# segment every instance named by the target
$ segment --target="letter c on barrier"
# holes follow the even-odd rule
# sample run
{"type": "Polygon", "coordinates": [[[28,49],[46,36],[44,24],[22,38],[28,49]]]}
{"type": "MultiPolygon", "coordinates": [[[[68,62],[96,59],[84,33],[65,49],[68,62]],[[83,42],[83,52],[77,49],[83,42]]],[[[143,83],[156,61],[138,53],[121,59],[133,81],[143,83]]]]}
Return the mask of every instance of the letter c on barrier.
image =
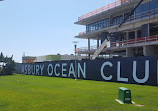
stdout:
{"type": "Polygon", "coordinates": [[[111,75],[108,77],[105,76],[104,71],[104,67],[107,65],[111,67],[114,65],[110,62],[106,62],[104,63],[103,64],[101,68],[101,75],[104,80],[111,80],[112,79],[112,75],[111,75]]]}

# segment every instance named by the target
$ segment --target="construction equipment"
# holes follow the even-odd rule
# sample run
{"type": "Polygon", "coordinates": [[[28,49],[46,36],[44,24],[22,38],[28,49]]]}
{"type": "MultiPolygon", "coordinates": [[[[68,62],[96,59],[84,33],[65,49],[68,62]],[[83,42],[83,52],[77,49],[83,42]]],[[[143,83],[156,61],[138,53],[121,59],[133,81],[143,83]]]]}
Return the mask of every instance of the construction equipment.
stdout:
{"type": "Polygon", "coordinates": [[[114,37],[116,38],[118,33],[119,32],[117,32],[120,27],[121,29],[121,27],[128,19],[135,11],[138,7],[139,5],[140,7],[140,4],[145,0],[140,0],[140,2],[134,7],[135,8],[130,11],[130,12],[118,26],[116,29],[116,31],[111,33],[108,33],[107,38],[108,39],[105,39],[103,43],[101,45],[95,52],[92,57],[92,60],[96,59],[96,58],[101,52],[104,48],[106,45],[107,47],[108,42],[110,42],[110,40],[113,36],[114,37]]]}

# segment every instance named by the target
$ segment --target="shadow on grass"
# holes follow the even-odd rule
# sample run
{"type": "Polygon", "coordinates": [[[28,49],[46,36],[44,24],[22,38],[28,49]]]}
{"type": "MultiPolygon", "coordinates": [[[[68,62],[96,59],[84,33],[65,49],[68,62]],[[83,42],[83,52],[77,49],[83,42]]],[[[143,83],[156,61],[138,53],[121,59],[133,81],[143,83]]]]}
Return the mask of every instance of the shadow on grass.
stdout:
{"type": "Polygon", "coordinates": [[[12,74],[0,74],[0,76],[10,76],[14,74],[12,74]]]}

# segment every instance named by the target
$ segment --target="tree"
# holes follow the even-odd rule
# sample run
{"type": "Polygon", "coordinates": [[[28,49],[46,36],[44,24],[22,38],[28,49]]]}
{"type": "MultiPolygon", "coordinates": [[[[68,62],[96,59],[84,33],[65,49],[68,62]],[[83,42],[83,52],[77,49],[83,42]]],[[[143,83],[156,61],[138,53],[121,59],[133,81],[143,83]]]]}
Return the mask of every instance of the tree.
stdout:
{"type": "Polygon", "coordinates": [[[1,51],[0,58],[0,62],[3,62],[4,57],[2,52],[1,51]]]}
{"type": "Polygon", "coordinates": [[[15,69],[15,63],[13,59],[13,55],[10,57],[6,57],[8,56],[4,57],[4,56],[2,52],[1,51],[0,58],[0,64],[1,62],[0,67],[0,74],[4,75],[8,75],[12,74],[15,69]]]}

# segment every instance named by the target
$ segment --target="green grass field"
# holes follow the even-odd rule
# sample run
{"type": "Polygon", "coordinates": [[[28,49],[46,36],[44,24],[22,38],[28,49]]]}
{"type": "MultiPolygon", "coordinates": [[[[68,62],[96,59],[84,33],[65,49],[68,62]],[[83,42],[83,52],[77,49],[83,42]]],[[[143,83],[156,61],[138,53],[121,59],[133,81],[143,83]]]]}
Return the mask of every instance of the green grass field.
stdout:
{"type": "Polygon", "coordinates": [[[60,78],[48,77],[34,76],[26,75],[22,75],[14,74],[16,75],[4,76],[0,76],[0,111],[158,111],[158,87],[135,85],[117,83],[107,82],[93,81],[79,80],[60,78]],[[115,100],[118,94],[118,87],[125,87],[131,89],[132,93],[132,98],[135,103],[146,105],[143,107],[139,107],[129,104],[122,105],[116,102],[115,100]]]}

